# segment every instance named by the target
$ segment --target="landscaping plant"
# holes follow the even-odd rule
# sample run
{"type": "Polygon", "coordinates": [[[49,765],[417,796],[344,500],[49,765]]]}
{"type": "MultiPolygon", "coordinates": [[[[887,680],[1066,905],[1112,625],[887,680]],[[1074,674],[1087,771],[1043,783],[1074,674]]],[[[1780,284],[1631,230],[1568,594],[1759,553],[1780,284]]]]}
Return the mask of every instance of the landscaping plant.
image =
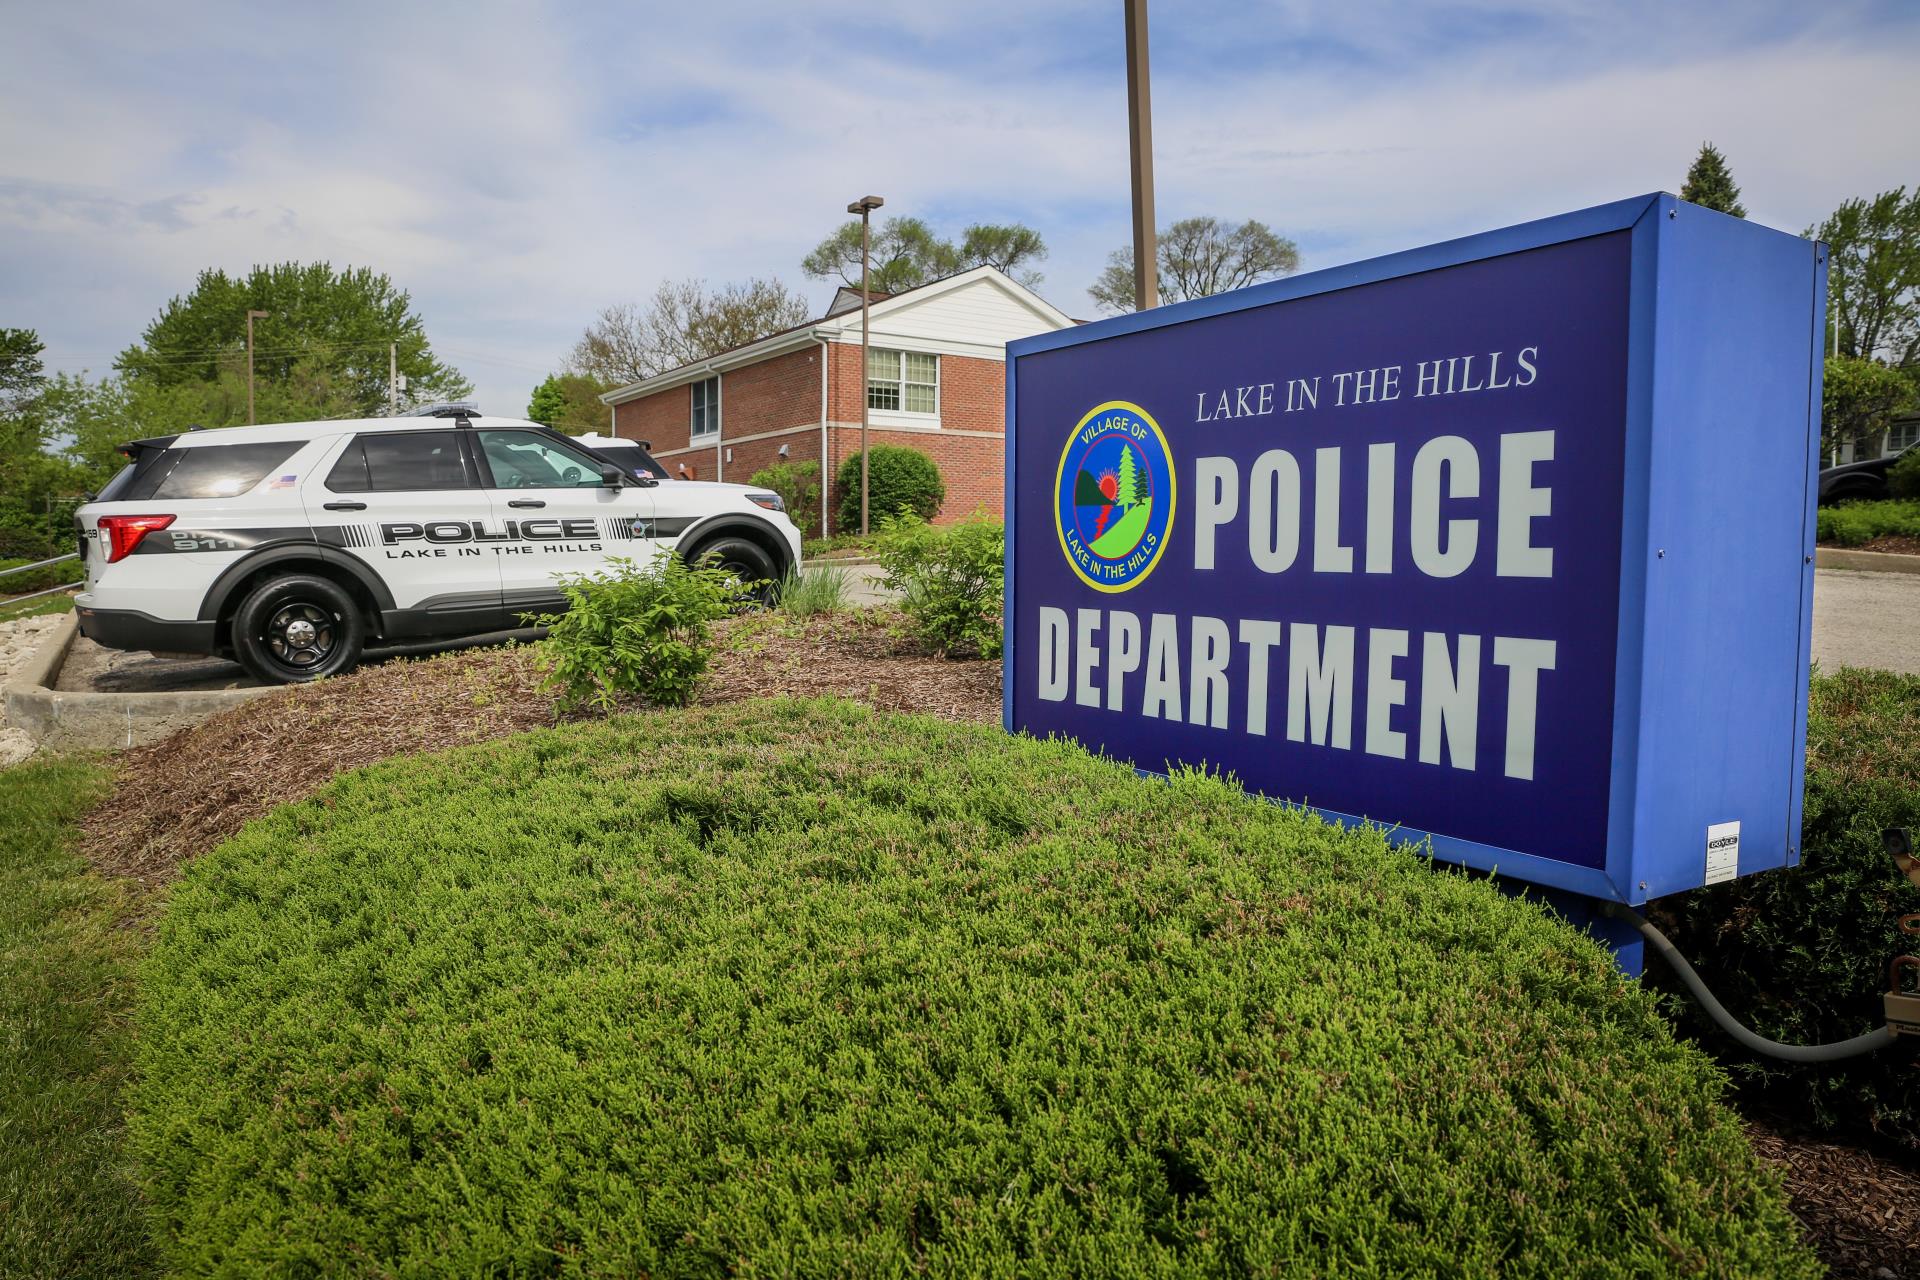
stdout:
{"type": "MultiPolygon", "coordinates": [[[[869,447],[869,529],[877,529],[883,520],[906,511],[923,520],[932,520],[945,501],[945,485],[937,464],[926,453],[907,447],[880,444],[869,447]]],[[[843,460],[836,474],[840,495],[838,515],[840,530],[857,534],[861,528],[861,456],[857,452],[843,460]]]]}
{"type": "Polygon", "coordinates": [[[733,575],[720,569],[691,566],[675,554],[641,565],[627,558],[611,557],[601,571],[560,578],[559,585],[570,606],[566,612],[532,617],[531,624],[551,629],[537,660],[549,686],[558,690],[561,711],[587,705],[610,714],[621,695],[634,695],[656,705],[679,706],[690,701],[711,658],[710,625],[735,607],[741,586],[733,575]]]}
{"type": "Polygon", "coordinates": [[[180,1274],[709,1275],[1173,1276],[1238,1275],[1810,1277],[1818,1272],[1772,1176],[1759,1166],[1706,1056],[1674,1039],[1649,995],[1572,927],[1478,879],[1437,871],[1375,829],[1344,831],[1191,771],[1152,782],[1070,745],[833,702],[750,701],[577,724],[344,774],[307,801],[279,809],[186,869],[143,971],[132,1131],[165,1263],[180,1274]]]}
{"type": "Polygon", "coordinates": [[[1911,448],[1888,470],[1888,491],[1893,498],[1920,502],[1920,448],[1911,448]]]}
{"type": "MultiPolygon", "coordinates": [[[[1882,1024],[1888,961],[1917,943],[1896,926],[1899,913],[1920,912],[1920,892],[1884,849],[1881,832],[1890,827],[1920,828],[1920,677],[1847,668],[1813,680],[1800,865],[1707,888],[1655,904],[1676,945],[1735,1016],[1765,1036],[1795,1044],[1843,1040],[1882,1024]]],[[[1674,1007],[1747,1089],[1794,1120],[1850,1136],[1873,1134],[1920,1157],[1920,1040],[1908,1038],[1865,1058],[1829,1065],[1798,1065],[1750,1055],[1717,1032],[1683,994],[1674,1007]]],[[[1649,977],[1679,991],[1660,965],[1649,964],[1649,977]]]]}
{"type": "Polygon", "coordinates": [[[1860,546],[1878,537],[1889,534],[1920,538],[1920,500],[1889,499],[1818,508],[1817,537],[1820,542],[1848,546],[1860,546]]]}
{"type": "Polygon", "coordinates": [[[797,618],[840,612],[848,608],[852,588],[850,571],[846,567],[830,565],[791,568],[780,586],[778,596],[781,609],[797,618]]]}
{"type": "Polygon", "coordinates": [[[751,474],[749,481],[751,486],[772,491],[783,499],[788,516],[803,534],[819,532],[821,503],[820,464],[815,460],[778,462],[751,474]]]}
{"type": "Polygon", "coordinates": [[[901,593],[900,606],[916,636],[943,653],[999,658],[1003,643],[1005,525],[978,511],[973,516],[947,527],[934,527],[911,515],[895,516],[884,525],[875,547],[885,585],[901,593]]]}

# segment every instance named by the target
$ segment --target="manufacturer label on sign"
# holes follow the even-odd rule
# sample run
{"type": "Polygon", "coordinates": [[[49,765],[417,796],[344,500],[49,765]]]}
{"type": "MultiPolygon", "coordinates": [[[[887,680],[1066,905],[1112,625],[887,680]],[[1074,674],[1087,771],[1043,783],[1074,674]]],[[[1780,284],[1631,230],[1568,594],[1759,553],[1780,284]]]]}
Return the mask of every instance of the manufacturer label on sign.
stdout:
{"type": "Polygon", "coordinates": [[[1709,825],[1707,830],[1704,884],[1711,885],[1734,879],[1738,873],[1741,823],[1735,821],[1709,825]]]}

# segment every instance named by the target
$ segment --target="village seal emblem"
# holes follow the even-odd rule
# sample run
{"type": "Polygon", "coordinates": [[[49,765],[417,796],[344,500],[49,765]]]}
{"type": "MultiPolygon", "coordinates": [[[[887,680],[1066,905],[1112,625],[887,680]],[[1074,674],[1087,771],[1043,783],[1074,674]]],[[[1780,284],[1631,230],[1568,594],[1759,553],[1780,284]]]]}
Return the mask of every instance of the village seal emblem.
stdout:
{"type": "Polygon", "coordinates": [[[1153,571],[1166,547],[1175,509],[1176,481],[1167,440],[1151,416],[1137,405],[1115,400],[1094,408],[1076,424],[1062,451],[1055,484],[1056,528],[1063,553],[1079,579],[1101,592],[1122,592],[1139,584],[1153,571]]]}

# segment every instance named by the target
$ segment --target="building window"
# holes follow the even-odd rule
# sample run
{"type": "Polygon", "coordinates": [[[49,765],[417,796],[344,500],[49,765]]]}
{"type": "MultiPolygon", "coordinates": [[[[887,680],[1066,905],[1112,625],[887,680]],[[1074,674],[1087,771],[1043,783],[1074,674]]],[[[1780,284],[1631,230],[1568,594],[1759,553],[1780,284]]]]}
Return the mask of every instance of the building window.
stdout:
{"type": "Polygon", "coordinates": [[[717,436],[720,430],[720,378],[716,376],[692,384],[692,412],[690,437],[695,440],[707,437],[717,436]]]}
{"type": "Polygon", "coordinates": [[[878,349],[869,352],[868,369],[868,405],[870,409],[899,411],[931,415],[938,412],[938,357],[934,355],[878,349]]]}
{"type": "Polygon", "coordinates": [[[1913,417],[1894,421],[1890,426],[1887,439],[1887,455],[1897,454],[1920,442],[1920,417],[1913,417]]]}

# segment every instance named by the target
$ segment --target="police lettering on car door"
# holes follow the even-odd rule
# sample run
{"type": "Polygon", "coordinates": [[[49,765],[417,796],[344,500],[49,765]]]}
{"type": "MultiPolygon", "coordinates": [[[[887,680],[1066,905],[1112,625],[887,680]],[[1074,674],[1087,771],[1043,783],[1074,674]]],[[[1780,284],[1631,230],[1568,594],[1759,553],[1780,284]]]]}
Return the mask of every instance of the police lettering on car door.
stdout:
{"type": "Polygon", "coordinates": [[[379,538],[388,559],[413,559],[456,556],[561,554],[604,551],[607,538],[633,539],[632,519],[609,521],[591,518],[537,518],[524,520],[438,520],[419,522],[390,522],[379,524],[379,538]],[[624,527],[616,533],[610,526],[616,523],[624,527]]]}

